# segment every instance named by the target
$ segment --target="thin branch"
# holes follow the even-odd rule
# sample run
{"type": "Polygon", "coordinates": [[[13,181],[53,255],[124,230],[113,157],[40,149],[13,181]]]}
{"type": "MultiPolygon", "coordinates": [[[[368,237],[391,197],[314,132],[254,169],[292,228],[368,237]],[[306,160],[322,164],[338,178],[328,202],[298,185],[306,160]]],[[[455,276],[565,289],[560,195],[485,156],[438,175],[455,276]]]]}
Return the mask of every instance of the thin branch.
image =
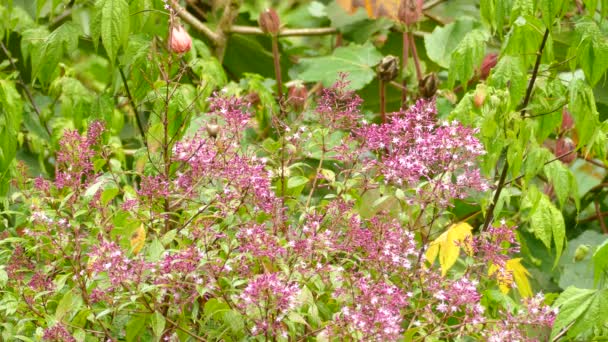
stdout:
{"type": "MultiPolygon", "coordinates": [[[[546,165],[561,159],[562,158],[576,152],[577,151],[573,149],[558,156],[544,163],[544,165],[546,165]]],[[[524,175],[520,175],[520,176],[505,182],[504,185],[505,186],[510,184],[526,176],[524,175]]]]}
{"type": "Polygon", "coordinates": [[[596,214],[598,218],[600,225],[604,234],[608,234],[608,229],[605,222],[601,212],[600,206],[597,200],[595,200],[594,203],[596,214]]]}
{"type": "Polygon", "coordinates": [[[172,0],[170,3],[173,9],[179,17],[189,24],[195,29],[203,34],[212,41],[212,43],[216,45],[220,43],[221,39],[220,35],[212,30],[206,25],[199,20],[178,4],[176,0],[172,0]]]}
{"type": "MultiPolygon", "coordinates": [[[[538,51],[537,56],[532,75],[528,85],[524,100],[521,106],[520,116],[524,118],[531,96],[535,81],[537,77],[544,48],[546,44],[550,32],[548,28],[547,28],[544,33],[542,41],[538,51]]],[[[495,193],[493,199],[488,208],[486,218],[481,230],[486,230],[490,225],[494,217],[494,210],[506,181],[506,176],[509,168],[508,161],[505,161],[495,193]]]]}
{"type": "Polygon", "coordinates": [[[136,105],[129,89],[127,80],[123,71],[119,66],[119,72],[129,100],[129,102],[134,112],[135,117],[136,121],[142,140],[143,143],[146,148],[148,147],[144,129],[136,105]]]}
{"type": "Polygon", "coordinates": [[[595,160],[590,157],[586,156],[584,156],[583,159],[591,164],[592,164],[599,167],[606,169],[608,169],[608,166],[604,165],[604,164],[599,162],[595,160]]]}
{"type": "MultiPolygon", "coordinates": [[[[324,28],[309,28],[281,29],[278,35],[279,37],[296,36],[310,36],[329,35],[338,34],[338,29],[331,27],[326,27],[324,28]]],[[[233,25],[229,32],[234,33],[248,35],[266,35],[259,27],[251,26],[233,25]]]]}

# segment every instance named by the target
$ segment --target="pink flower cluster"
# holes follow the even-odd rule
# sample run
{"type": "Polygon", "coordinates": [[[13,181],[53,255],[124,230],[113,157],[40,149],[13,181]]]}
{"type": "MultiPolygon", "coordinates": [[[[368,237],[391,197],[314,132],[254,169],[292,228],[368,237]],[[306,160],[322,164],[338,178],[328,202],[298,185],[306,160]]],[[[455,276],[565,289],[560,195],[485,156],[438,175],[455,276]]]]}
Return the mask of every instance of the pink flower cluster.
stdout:
{"type": "Polygon", "coordinates": [[[279,273],[267,273],[256,276],[242,292],[239,297],[241,302],[240,307],[246,310],[254,308],[257,313],[251,315],[258,318],[252,331],[255,334],[270,332],[274,337],[277,332],[281,332],[283,329],[280,324],[285,315],[297,305],[296,299],[300,292],[300,286],[295,282],[289,282],[282,279],[279,273]]]}
{"type": "MultiPolygon", "coordinates": [[[[357,332],[361,334],[359,339],[369,341],[392,341],[396,340],[401,336],[402,330],[401,324],[403,320],[402,310],[408,306],[410,296],[402,291],[399,287],[390,284],[383,281],[373,281],[367,277],[362,277],[353,281],[353,287],[356,294],[351,305],[343,307],[340,313],[339,326],[344,326],[347,330],[357,332]]],[[[337,293],[342,296],[349,296],[351,290],[343,289],[337,293]]]]}
{"type": "Polygon", "coordinates": [[[60,342],[75,342],[76,340],[68,331],[63,324],[58,323],[51,327],[44,330],[43,336],[43,340],[47,341],[60,342]]]}
{"type": "Polygon", "coordinates": [[[339,130],[349,130],[356,127],[361,120],[361,116],[359,108],[363,100],[353,91],[346,90],[350,82],[346,79],[346,74],[341,74],[337,82],[332,87],[323,89],[322,95],[318,101],[316,112],[319,117],[319,121],[322,126],[339,130]]]}
{"type": "Polygon", "coordinates": [[[267,257],[272,260],[275,260],[285,254],[286,250],[281,246],[277,236],[268,232],[263,225],[255,224],[251,226],[244,228],[237,233],[237,237],[240,243],[240,251],[244,253],[250,253],[254,258],[267,257]]]}
{"type": "Polygon", "coordinates": [[[134,283],[139,283],[143,275],[144,271],[149,266],[140,258],[128,258],[122,248],[114,242],[105,240],[100,236],[100,244],[92,247],[92,251],[88,254],[90,262],[88,267],[90,272],[94,275],[106,274],[112,288],[119,288],[125,284],[134,283]]]}
{"type": "Polygon", "coordinates": [[[387,182],[402,186],[412,187],[426,180],[430,185],[427,191],[428,201],[436,202],[442,206],[448,205],[450,199],[464,198],[469,190],[485,191],[489,188],[482,178],[476,165],[476,159],[485,153],[483,146],[475,136],[477,130],[465,127],[456,122],[438,124],[435,118],[436,110],[434,101],[420,100],[406,112],[395,113],[386,124],[380,125],[372,124],[364,126],[356,132],[359,139],[364,142],[365,147],[378,153],[380,159],[370,163],[377,166],[387,182]]]}
{"type": "Polygon", "coordinates": [[[69,188],[77,189],[81,187],[84,181],[88,181],[92,177],[93,167],[92,159],[96,153],[93,148],[97,143],[105,128],[102,123],[95,121],[90,125],[86,136],[81,136],[76,130],[69,130],[65,132],[63,139],[59,140],[60,148],[57,154],[56,175],[56,179],[55,183],[58,188],[71,187],[69,188]]]}

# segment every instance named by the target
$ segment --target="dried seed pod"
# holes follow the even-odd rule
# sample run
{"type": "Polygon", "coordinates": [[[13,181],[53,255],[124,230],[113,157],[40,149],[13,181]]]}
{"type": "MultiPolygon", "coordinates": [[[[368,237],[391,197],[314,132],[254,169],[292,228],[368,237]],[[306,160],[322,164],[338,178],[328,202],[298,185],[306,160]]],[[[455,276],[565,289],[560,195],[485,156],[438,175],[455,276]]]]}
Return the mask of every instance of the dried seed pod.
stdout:
{"type": "Polygon", "coordinates": [[[419,90],[421,95],[425,98],[430,98],[434,96],[438,88],[439,82],[437,75],[434,73],[430,73],[420,80],[419,85],[419,90]]]}
{"type": "Polygon", "coordinates": [[[399,60],[398,58],[392,55],[387,55],[382,59],[377,67],[377,71],[380,79],[385,82],[389,82],[397,77],[398,72],[399,60]]]}
{"type": "Polygon", "coordinates": [[[174,25],[171,30],[170,41],[169,46],[172,51],[179,54],[184,53],[190,50],[192,43],[192,39],[184,28],[180,25],[174,25]]]}
{"type": "Polygon", "coordinates": [[[259,24],[262,31],[267,34],[276,35],[280,32],[280,20],[277,13],[274,9],[270,8],[262,12],[259,17],[259,24]]]}

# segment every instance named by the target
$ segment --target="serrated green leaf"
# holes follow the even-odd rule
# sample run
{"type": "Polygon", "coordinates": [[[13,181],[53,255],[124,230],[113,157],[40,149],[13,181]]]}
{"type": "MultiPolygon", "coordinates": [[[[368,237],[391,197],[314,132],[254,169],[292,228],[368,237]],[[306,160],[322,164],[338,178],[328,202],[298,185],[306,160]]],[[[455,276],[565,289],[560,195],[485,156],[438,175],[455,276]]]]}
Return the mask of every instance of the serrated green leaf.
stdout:
{"type": "Polygon", "coordinates": [[[287,182],[287,188],[290,189],[296,188],[304,185],[308,183],[309,179],[307,177],[301,176],[292,176],[294,177],[290,177],[287,182]]]}
{"type": "Polygon", "coordinates": [[[563,0],[540,0],[538,5],[540,9],[542,19],[547,28],[551,28],[556,18],[558,19],[561,18],[562,8],[563,10],[563,0]]]}
{"type": "Polygon", "coordinates": [[[546,195],[542,194],[537,207],[531,214],[529,219],[530,229],[538,239],[542,241],[545,246],[550,250],[552,240],[554,241],[556,248],[556,262],[558,261],[563,250],[565,235],[565,223],[561,212],[557,209],[546,195]]]}
{"type": "Polygon", "coordinates": [[[587,80],[593,86],[601,79],[608,69],[608,39],[595,22],[588,18],[583,18],[575,24],[575,31],[579,39],[579,43],[572,46],[570,54],[576,56],[577,60],[583,71],[587,80]]]}
{"type": "Polygon", "coordinates": [[[574,179],[574,178],[569,169],[564,166],[564,164],[559,161],[555,161],[544,166],[544,172],[548,179],[554,190],[561,207],[563,207],[567,198],[571,195],[575,195],[571,188],[571,185],[574,179]]]}
{"type": "Polygon", "coordinates": [[[571,81],[570,85],[569,100],[568,108],[574,120],[579,139],[577,148],[586,145],[591,142],[597,131],[600,127],[599,119],[599,115],[597,111],[594,95],[592,89],[582,80],[576,79],[571,81]]]}
{"type": "Polygon", "coordinates": [[[503,88],[508,88],[512,106],[515,106],[522,101],[524,95],[527,87],[527,71],[522,59],[518,56],[507,56],[500,57],[497,64],[493,69],[487,81],[488,85],[498,89],[503,88]]]}
{"type": "Polygon", "coordinates": [[[592,258],[594,266],[594,283],[597,284],[599,280],[606,277],[608,270],[608,238],[599,246],[593,255],[592,258]]]}
{"type": "MultiPolygon", "coordinates": [[[[32,51],[31,57],[32,59],[32,78],[40,80],[43,85],[47,85],[52,79],[60,59],[65,52],[71,53],[77,49],[78,45],[78,38],[81,32],[80,26],[70,21],[65,23],[48,35],[41,46],[35,43],[36,51],[32,51]]],[[[40,31],[33,31],[32,33],[37,35],[43,33],[40,31]]]]}
{"type": "Polygon", "coordinates": [[[488,32],[480,29],[476,29],[468,33],[457,46],[452,53],[450,63],[448,75],[448,86],[451,88],[458,79],[465,90],[468,82],[468,81],[475,73],[475,72],[483,60],[486,50],[486,43],[489,38],[488,32]]]}
{"type": "Polygon", "coordinates": [[[98,0],[95,5],[95,15],[92,24],[92,35],[94,43],[101,35],[102,43],[111,62],[113,64],[121,47],[126,47],[128,42],[129,34],[129,6],[126,0],[98,0]],[[99,24],[98,28],[93,27],[99,24]]]}
{"type": "Polygon", "coordinates": [[[539,19],[529,16],[524,17],[519,17],[514,21],[510,31],[505,42],[502,50],[503,54],[521,57],[526,66],[531,66],[534,64],[536,57],[543,35],[542,23],[539,19]]]}
{"type": "Polygon", "coordinates": [[[321,82],[327,87],[331,86],[338,78],[339,73],[347,73],[347,78],[350,82],[350,89],[357,90],[362,88],[373,80],[376,74],[373,68],[383,57],[370,42],[364,45],[358,45],[352,44],[348,46],[335,49],[332,55],[323,57],[303,58],[300,60],[301,68],[298,78],[307,82],[321,82]]]}
{"type": "Polygon", "coordinates": [[[605,323],[605,318],[608,317],[608,289],[599,290],[591,289],[580,289],[573,287],[569,287],[559,296],[554,305],[560,310],[555,320],[551,336],[553,338],[564,329],[567,328],[566,336],[570,338],[574,338],[582,333],[586,333],[592,328],[599,327],[605,323]]]}

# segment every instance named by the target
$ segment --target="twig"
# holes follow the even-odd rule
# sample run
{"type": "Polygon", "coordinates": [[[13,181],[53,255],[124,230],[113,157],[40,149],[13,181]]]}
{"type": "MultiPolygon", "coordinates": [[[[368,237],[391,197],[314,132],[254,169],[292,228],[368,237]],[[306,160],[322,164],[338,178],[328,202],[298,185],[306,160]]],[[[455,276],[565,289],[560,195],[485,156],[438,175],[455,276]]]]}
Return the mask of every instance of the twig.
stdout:
{"type": "MultiPolygon", "coordinates": [[[[546,44],[549,34],[549,29],[547,28],[544,33],[538,52],[531,79],[530,79],[523,103],[522,102],[520,116],[524,117],[530,100],[535,81],[537,76],[544,48],[546,44]]],[[[505,185],[506,176],[509,168],[508,161],[505,161],[493,199],[488,208],[486,218],[481,230],[482,231],[486,230],[492,222],[494,215],[494,210],[501,193],[505,185]]]]}
{"type": "Polygon", "coordinates": [[[604,234],[608,234],[608,229],[606,226],[606,224],[602,215],[601,216],[601,211],[600,206],[597,200],[595,200],[594,203],[596,214],[598,218],[600,225],[604,234]]]}
{"type": "MultiPolygon", "coordinates": [[[[338,34],[338,29],[331,27],[327,27],[323,28],[294,28],[290,29],[286,28],[284,29],[282,28],[278,34],[279,37],[296,36],[310,36],[329,35],[338,34]]],[[[249,26],[235,25],[230,28],[229,33],[234,33],[248,35],[263,35],[265,34],[259,27],[249,26]]]]}
{"type": "Polygon", "coordinates": [[[136,106],[133,98],[130,91],[127,80],[122,69],[122,68],[119,67],[119,72],[129,100],[129,102],[134,112],[134,114],[139,131],[142,138],[143,143],[146,148],[148,147],[144,129],[136,106]]]}
{"type": "Polygon", "coordinates": [[[608,166],[604,165],[604,164],[597,161],[587,156],[584,156],[583,159],[591,164],[592,164],[599,167],[606,169],[608,169],[608,166]]]}
{"type": "Polygon", "coordinates": [[[210,39],[215,46],[219,43],[221,39],[220,35],[213,31],[203,23],[178,4],[176,0],[172,0],[170,4],[178,16],[193,27],[193,28],[202,33],[210,39]]]}
{"type": "MultiPolygon", "coordinates": [[[[544,163],[544,165],[546,165],[561,159],[562,158],[576,152],[577,151],[573,149],[560,155],[561,156],[556,156],[556,157],[544,163]]],[[[520,176],[505,182],[504,185],[505,186],[510,184],[526,176],[524,175],[520,175],[520,176]]]]}

